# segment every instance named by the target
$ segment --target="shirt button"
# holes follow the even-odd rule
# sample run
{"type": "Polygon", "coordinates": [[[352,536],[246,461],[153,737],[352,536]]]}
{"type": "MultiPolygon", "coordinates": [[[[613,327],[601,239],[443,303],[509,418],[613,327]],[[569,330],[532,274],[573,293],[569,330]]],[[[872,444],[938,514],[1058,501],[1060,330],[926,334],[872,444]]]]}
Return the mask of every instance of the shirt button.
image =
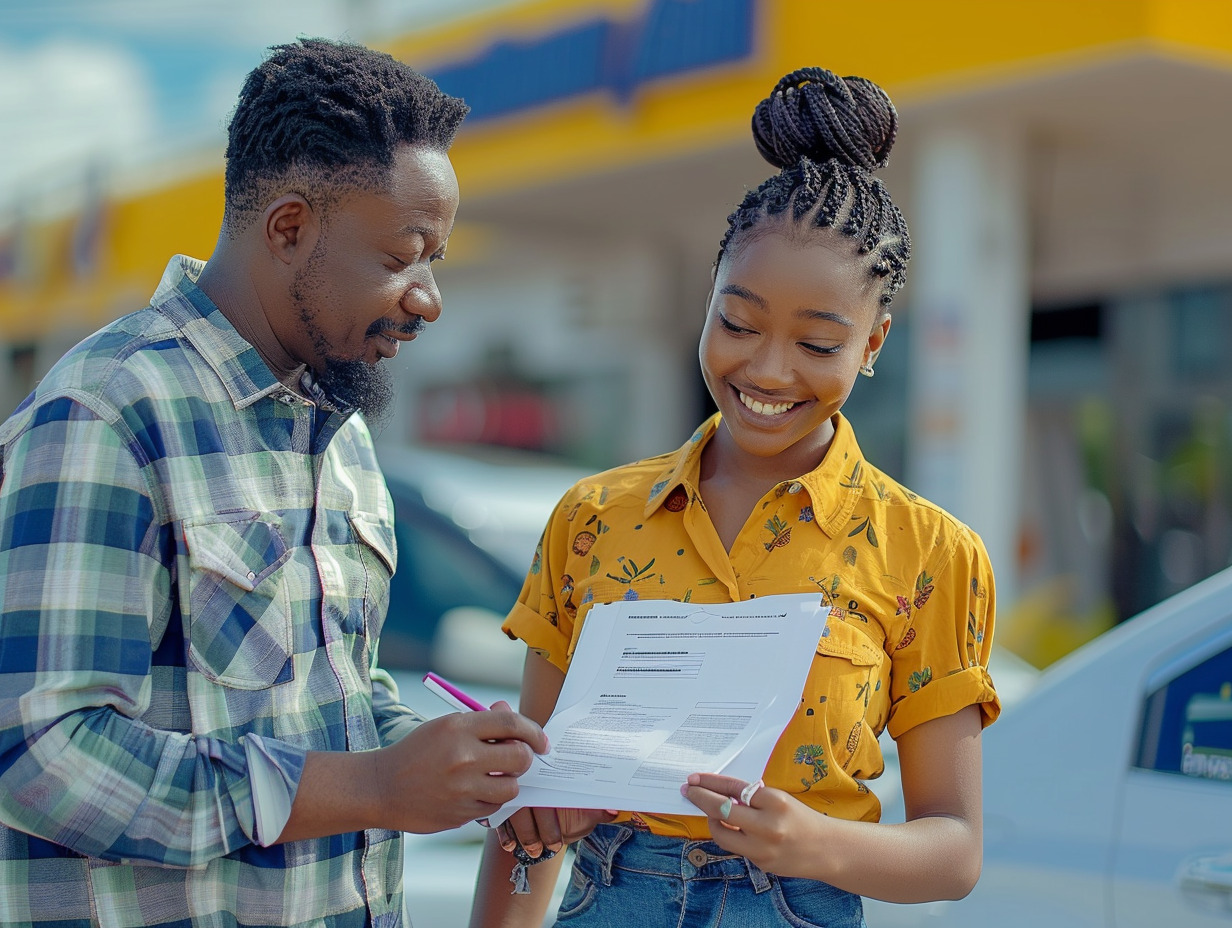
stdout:
{"type": "Polygon", "coordinates": [[[706,851],[700,848],[694,848],[688,852],[687,857],[690,863],[699,868],[705,865],[708,861],[709,856],[706,851]]]}
{"type": "Polygon", "coordinates": [[[256,573],[252,571],[249,571],[246,576],[249,581],[255,581],[256,577],[256,573]]]}
{"type": "Polygon", "coordinates": [[[788,492],[792,494],[798,493],[802,488],[802,483],[798,482],[792,482],[788,487],[788,492]]]}

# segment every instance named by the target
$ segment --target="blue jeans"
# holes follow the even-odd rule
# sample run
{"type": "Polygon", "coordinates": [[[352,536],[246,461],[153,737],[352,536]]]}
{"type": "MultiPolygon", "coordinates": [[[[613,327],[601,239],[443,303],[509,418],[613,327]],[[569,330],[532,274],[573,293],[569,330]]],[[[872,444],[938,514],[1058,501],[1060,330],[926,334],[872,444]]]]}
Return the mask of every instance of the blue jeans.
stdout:
{"type": "Polygon", "coordinates": [[[600,825],[577,845],[575,861],[555,924],[563,928],[763,928],[865,928],[860,897],[818,881],[781,877],[765,873],[745,858],[728,853],[713,842],[656,836],[624,825],[600,825]]]}

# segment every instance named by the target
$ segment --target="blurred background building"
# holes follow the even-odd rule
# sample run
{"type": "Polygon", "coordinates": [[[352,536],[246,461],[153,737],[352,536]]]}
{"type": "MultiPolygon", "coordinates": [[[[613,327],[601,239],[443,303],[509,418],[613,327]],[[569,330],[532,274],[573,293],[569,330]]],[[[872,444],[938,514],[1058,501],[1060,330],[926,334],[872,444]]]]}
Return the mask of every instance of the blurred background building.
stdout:
{"type": "MultiPolygon", "coordinates": [[[[871,460],[972,525],[985,539],[997,570],[1002,643],[1043,664],[1105,628],[1232,562],[1232,66],[1232,4],[1217,0],[884,0],[876,4],[791,0],[564,0],[416,3],[342,0],[322,8],[324,28],[289,13],[269,43],[308,33],[363,39],[427,72],[473,107],[452,154],[464,195],[457,228],[439,276],[446,312],[396,365],[403,390],[380,442],[498,445],[550,453],[593,469],[676,447],[710,408],[695,360],[711,268],[729,211],[772,170],[755,154],[748,128],[753,107],[785,72],[812,63],[877,80],[897,102],[902,125],[885,179],[911,226],[916,252],[874,380],[860,380],[846,409],[871,460]]],[[[67,346],[147,299],[171,253],[208,257],[222,212],[222,129],[239,80],[200,118],[209,131],[164,133],[138,166],[117,167],[115,153],[29,162],[0,200],[0,405],[7,414],[67,346]]],[[[192,48],[193,18],[211,4],[188,4],[177,47],[192,48]]],[[[28,50],[35,39],[31,29],[0,34],[0,48],[28,50]]],[[[89,93],[88,57],[63,64],[81,78],[77,99],[89,93]]],[[[10,125],[4,133],[18,153],[31,141],[10,125]]],[[[97,8],[141,7],[141,0],[94,0],[97,8]]],[[[0,15],[21,24],[18,2],[3,0],[0,15]]]]}

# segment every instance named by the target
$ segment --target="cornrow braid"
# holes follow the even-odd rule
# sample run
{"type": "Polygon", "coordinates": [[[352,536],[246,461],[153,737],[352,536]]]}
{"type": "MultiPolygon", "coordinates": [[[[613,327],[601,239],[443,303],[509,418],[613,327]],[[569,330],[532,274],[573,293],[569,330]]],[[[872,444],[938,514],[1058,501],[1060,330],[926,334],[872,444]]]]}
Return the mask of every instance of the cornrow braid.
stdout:
{"type": "Polygon", "coordinates": [[[842,78],[823,68],[804,68],[784,76],[752,115],[754,144],[765,159],[781,171],[747,194],[729,219],[715,264],[768,219],[786,220],[789,206],[791,223],[810,229],[831,229],[856,240],[859,255],[868,256],[871,275],[883,280],[880,301],[887,306],[904,283],[911,244],[905,220],[883,183],[871,173],[885,166],[897,133],[897,113],[887,94],[877,84],[860,77],[842,78]]]}

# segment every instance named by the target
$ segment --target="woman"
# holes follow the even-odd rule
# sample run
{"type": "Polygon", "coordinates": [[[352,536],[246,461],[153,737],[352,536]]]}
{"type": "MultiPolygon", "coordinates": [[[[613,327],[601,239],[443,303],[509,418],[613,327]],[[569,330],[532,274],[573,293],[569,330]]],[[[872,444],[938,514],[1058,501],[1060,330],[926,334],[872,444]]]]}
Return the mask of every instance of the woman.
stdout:
{"type": "Polygon", "coordinates": [[[602,473],[572,488],[553,515],[506,631],[528,643],[521,711],[542,723],[550,716],[589,605],[619,598],[732,601],[779,593],[817,592],[833,607],[796,713],[776,745],[760,787],[715,774],[693,774],[681,792],[700,809],[698,817],[540,809],[520,811],[489,838],[471,925],[539,925],[560,863],[547,855],[584,834],[558,919],[561,925],[863,925],[861,895],[906,903],[963,897],[978,879],[982,854],[979,733],[1000,711],[986,667],[993,625],[993,576],[981,541],[964,524],[897,484],[864,458],[841,408],[860,373],[869,376],[890,328],[889,303],[904,281],[910,246],[903,216],[872,172],[885,165],[898,125],[892,102],[873,82],[811,67],[785,76],[754,112],[754,142],[779,172],[749,194],[732,215],[717,258],[699,354],[703,375],[719,411],[678,451],[602,473]],[[876,738],[886,726],[898,743],[907,823],[879,825],[880,804],[865,784],[884,769],[876,738]],[[507,875],[522,849],[539,863],[529,869],[530,893],[510,896],[507,875]]]}

